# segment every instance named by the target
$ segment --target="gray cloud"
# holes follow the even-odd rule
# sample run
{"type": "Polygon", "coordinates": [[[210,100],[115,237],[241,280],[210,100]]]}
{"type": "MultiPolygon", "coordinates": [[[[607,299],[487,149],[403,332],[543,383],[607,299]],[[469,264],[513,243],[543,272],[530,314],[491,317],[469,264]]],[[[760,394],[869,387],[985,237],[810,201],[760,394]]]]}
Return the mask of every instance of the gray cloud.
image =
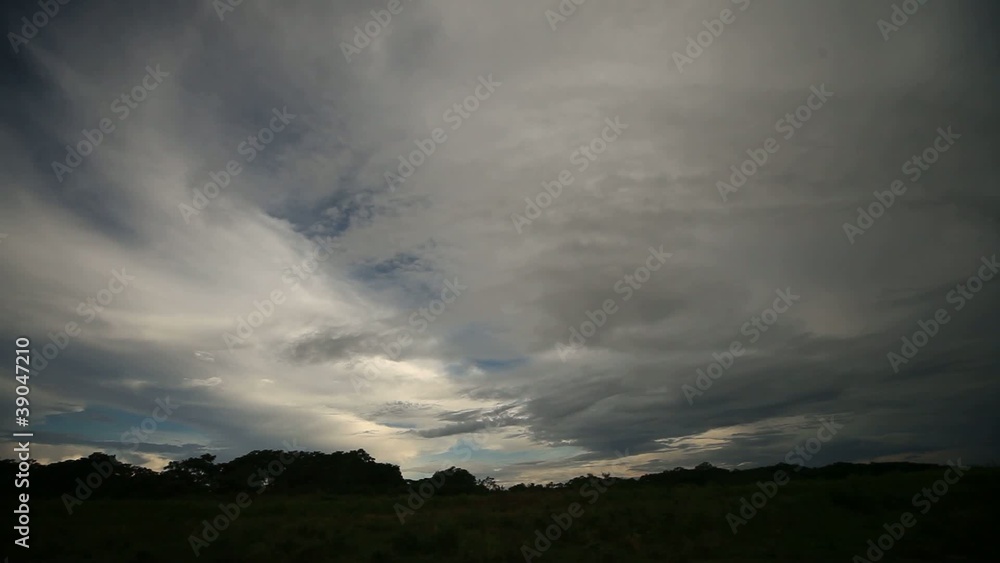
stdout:
{"type": "Polygon", "coordinates": [[[707,461],[728,465],[776,463],[821,416],[840,415],[851,421],[816,462],[888,459],[995,461],[997,282],[989,281],[960,311],[948,296],[998,250],[993,155],[997,140],[994,5],[979,1],[927,4],[886,41],[876,23],[891,14],[891,2],[755,1],[681,72],[673,57],[732,1],[587,3],[553,32],[544,14],[558,3],[409,2],[378,37],[348,62],[341,49],[370,18],[370,2],[244,2],[221,21],[210,5],[182,8],[141,2],[130,12],[106,1],[76,6],[5,61],[5,124],[0,133],[4,171],[0,250],[4,337],[29,335],[38,351],[70,321],[81,329],[32,383],[41,406],[32,416],[54,460],[103,443],[90,435],[54,430],[61,414],[111,409],[139,413],[165,394],[185,406],[175,414],[180,446],[144,444],[151,464],[202,450],[234,455],[296,439],[305,449],[358,449],[414,472],[436,464],[473,433],[486,436],[468,468],[504,481],[560,479],[613,464],[621,451],[630,472],[653,471],[707,461]],[[886,357],[942,307],[952,319],[896,374],[886,357]],[[51,166],[107,116],[117,128],[60,183],[51,166]],[[171,75],[123,120],[109,108],[156,63],[171,75]],[[843,229],[898,178],[908,189],[851,244],[843,229]],[[780,147],[724,202],[716,186],[771,136],[780,147]],[[691,404],[682,390],[735,341],[747,350],[691,404]],[[901,168],[949,125],[962,137],[916,180],[901,168]],[[89,321],[77,307],[98,296],[115,268],[126,268],[137,279],[89,321]],[[802,298],[754,341],[743,329],[787,287],[802,298]],[[437,127],[448,137],[393,191],[385,180],[437,127]],[[513,221],[565,168],[575,179],[518,234],[513,221]],[[563,362],[557,349],[609,298],[618,310],[563,362]],[[661,245],[672,257],[627,299],[615,286],[661,245]],[[822,84],[835,93],[786,139],[776,127],[822,84]],[[181,212],[232,160],[243,168],[189,223],[181,212]],[[578,152],[616,115],[629,127],[582,170],[578,152]],[[284,298],[232,351],[224,338],[276,291],[284,298]],[[279,108],[297,116],[250,160],[247,145],[279,108]],[[455,111],[490,73],[501,85],[453,128],[455,111]],[[435,311],[444,281],[457,278],[470,289],[435,311]],[[339,250],[305,270],[322,241],[336,241],[339,250]],[[356,390],[351,379],[375,369],[370,388],[356,390]],[[386,352],[399,337],[407,339],[398,357],[386,352]]]}

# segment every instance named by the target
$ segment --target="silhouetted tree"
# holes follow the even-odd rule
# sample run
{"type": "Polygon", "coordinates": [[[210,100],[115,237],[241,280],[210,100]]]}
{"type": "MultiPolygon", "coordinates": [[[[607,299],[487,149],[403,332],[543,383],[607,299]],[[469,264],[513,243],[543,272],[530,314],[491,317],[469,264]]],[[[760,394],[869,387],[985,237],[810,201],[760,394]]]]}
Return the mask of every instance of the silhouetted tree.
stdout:
{"type": "Polygon", "coordinates": [[[478,480],[476,484],[481,488],[488,492],[499,492],[504,490],[504,487],[498,484],[493,477],[486,477],[478,480]]]}
{"type": "MultiPolygon", "coordinates": [[[[467,470],[455,467],[436,472],[431,478],[407,482],[396,465],[378,462],[363,449],[333,453],[267,450],[256,450],[225,463],[217,463],[214,455],[208,454],[171,462],[160,472],[118,461],[114,456],[98,452],[84,458],[44,464],[28,460],[32,498],[59,498],[64,495],[77,496],[82,500],[93,498],[159,498],[184,494],[228,494],[238,492],[359,494],[405,494],[411,487],[429,483],[439,495],[480,494],[505,490],[491,477],[478,479],[467,470]]],[[[855,475],[877,475],[927,470],[938,466],[912,463],[836,464],[818,468],[804,468],[783,463],[776,466],[732,471],[703,462],[692,469],[677,468],[632,479],[613,479],[624,487],[722,484],[731,485],[749,485],[770,479],[778,469],[796,475],[795,479],[840,479],[855,475]]],[[[551,491],[579,487],[598,478],[589,473],[561,484],[550,482],[545,485],[520,483],[509,488],[509,493],[551,491]]],[[[19,470],[19,461],[0,459],[0,465],[13,477],[19,470]]],[[[602,473],[602,481],[612,479],[608,473],[602,473]]]]}
{"type": "Polygon", "coordinates": [[[208,491],[214,491],[217,487],[220,468],[214,464],[216,456],[211,454],[204,454],[199,457],[195,457],[180,461],[171,461],[166,467],[162,476],[168,481],[186,489],[208,491]]]}

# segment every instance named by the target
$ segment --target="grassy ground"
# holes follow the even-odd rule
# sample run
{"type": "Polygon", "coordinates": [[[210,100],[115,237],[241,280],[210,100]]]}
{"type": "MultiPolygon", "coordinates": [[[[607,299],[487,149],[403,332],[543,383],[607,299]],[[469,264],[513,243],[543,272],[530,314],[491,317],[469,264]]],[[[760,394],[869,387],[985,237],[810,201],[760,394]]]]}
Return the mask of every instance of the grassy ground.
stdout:
{"type": "Polygon", "coordinates": [[[911,512],[917,521],[880,561],[935,561],[988,560],[995,521],[992,515],[1000,488],[996,470],[973,470],[924,514],[912,502],[913,496],[943,476],[941,471],[829,480],[794,480],[784,486],[734,536],[725,515],[739,512],[740,499],[759,490],[755,487],[692,486],[636,488],[627,483],[612,486],[604,494],[582,496],[579,490],[544,491],[464,497],[433,496],[401,525],[393,504],[406,502],[405,497],[258,497],[195,558],[188,537],[202,532],[202,521],[219,515],[218,502],[233,503],[233,498],[151,501],[88,501],[69,517],[59,500],[33,503],[31,549],[7,548],[12,561],[135,561],[150,562],[207,561],[272,562],[297,561],[392,562],[404,561],[497,563],[524,561],[521,544],[534,545],[537,530],[554,524],[551,515],[565,513],[575,501],[584,511],[535,561],[548,562],[817,561],[848,561],[868,550],[867,541],[884,533],[883,524],[898,522],[902,513],[911,512]]]}

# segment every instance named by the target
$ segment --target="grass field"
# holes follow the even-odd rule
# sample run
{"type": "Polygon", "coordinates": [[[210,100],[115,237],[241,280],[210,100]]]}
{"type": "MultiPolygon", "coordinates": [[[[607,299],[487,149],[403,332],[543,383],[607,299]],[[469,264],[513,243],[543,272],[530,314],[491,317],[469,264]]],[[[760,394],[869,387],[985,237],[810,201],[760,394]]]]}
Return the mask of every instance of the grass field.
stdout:
{"type": "Polygon", "coordinates": [[[851,561],[854,556],[866,557],[867,542],[887,532],[882,525],[898,522],[905,511],[916,518],[880,561],[935,561],[989,560],[998,551],[992,540],[1000,470],[973,469],[934,503],[914,504],[914,496],[943,477],[940,470],[835,479],[790,480],[733,534],[726,514],[739,515],[741,500],[760,490],[756,486],[684,485],[669,487],[620,482],[604,490],[540,490],[469,496],[431,496],[401,524],[393,505],[405,506],[407,497],[318,496],[302,497],[261,494],[240,510],[240,514],[195,556],[189,537],[203,534],[203,522],[221,514],[219,503],[232,504],[235,498],[172,499],[159,501],[91,500],[76,508],[71,517],[58,499],[33,503],[31,550],[17,549],[10,561],[103,561],[169,562],[186,561],[280,562],[303,561],[384,562],[406,561],[491,563],[525,561],[522,544],[538,550],[536,531],[554,525],[552,514],[567,514],[556,540],[529,560],[546,562],[817,561],[851,561]],[[572,503],[580,504],[571,515],[572,503]]]}

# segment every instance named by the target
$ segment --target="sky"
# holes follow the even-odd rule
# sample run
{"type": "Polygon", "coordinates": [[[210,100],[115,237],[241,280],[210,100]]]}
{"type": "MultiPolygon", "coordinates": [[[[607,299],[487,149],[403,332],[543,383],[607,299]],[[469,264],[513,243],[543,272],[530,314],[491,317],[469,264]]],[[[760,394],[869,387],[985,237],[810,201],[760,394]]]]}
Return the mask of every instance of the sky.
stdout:
{"type": "MultiPolygon", "coordinates": [[[[30,339],[29,422],[6,430],[33,432],[32,453],[42,463],[102,452],[158,470],[171,460],[211,453],[223,462],[255,449],[364,450],[415,479],[454,464],[502,483],[562,481],[587,472],[633,476],[708,462],[720,467],[884,461],[992,463],[1000,457],[996,340],[1000,299],[995,151],[999,141],[996,4],[988,1],[642,0],[590,1],[469,0],[129,2],[70,0],[66,3],[6,2],[0,140],[0,285],[0,334],[11,357],[21,336],[30,339]]],[[[14,409],[16,381],[0,388],[0,401],[14,409]]]]}

